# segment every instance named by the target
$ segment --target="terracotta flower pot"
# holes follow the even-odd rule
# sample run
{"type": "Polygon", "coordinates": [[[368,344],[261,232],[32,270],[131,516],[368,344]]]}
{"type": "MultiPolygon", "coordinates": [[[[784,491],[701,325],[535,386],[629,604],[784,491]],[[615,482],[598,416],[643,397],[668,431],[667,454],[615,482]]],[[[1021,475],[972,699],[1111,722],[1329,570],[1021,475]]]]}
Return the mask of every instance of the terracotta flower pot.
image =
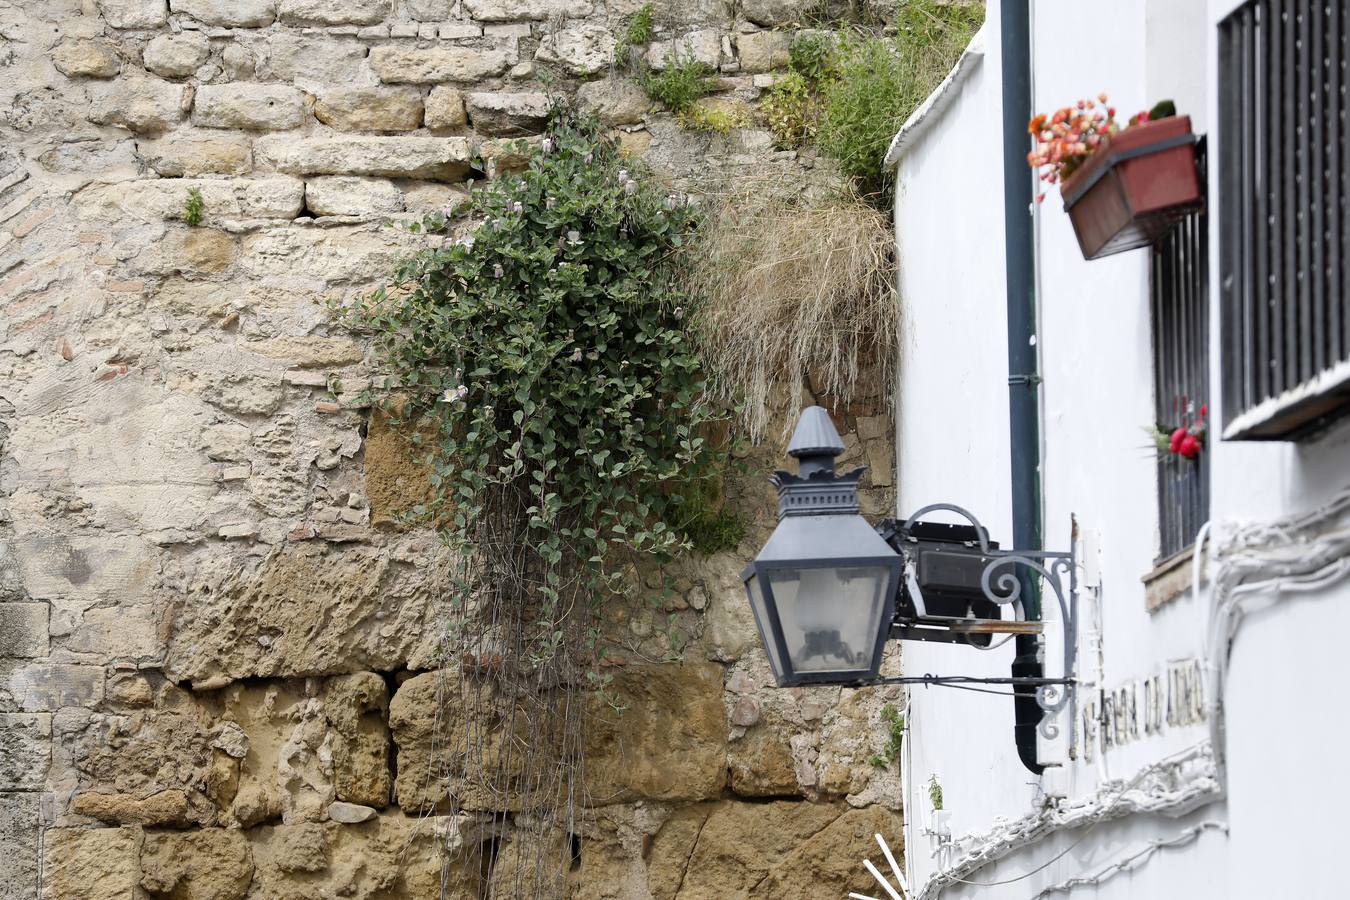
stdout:
{"type": "Polygon", "coordinates": [[[1109,139],[1061,184],[1061,193],[1085,258],[1095,259],[1152,244],[1171,230],[1180,219],[1203,206],[1203,195],[1195,161],[1195,141],[1188,116],[1175,116],[1125,129],[1109,139]]]}

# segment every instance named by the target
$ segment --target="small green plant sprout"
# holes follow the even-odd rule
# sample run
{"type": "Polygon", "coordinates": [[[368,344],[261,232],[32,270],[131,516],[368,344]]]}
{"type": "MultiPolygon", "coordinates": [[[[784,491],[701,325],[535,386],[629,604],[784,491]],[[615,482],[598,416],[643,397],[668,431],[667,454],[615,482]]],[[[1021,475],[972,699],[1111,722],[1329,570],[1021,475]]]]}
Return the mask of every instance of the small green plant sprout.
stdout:
{"type": "Polygon", "coordinates": [[[614,52],[615,65],[626,68],[630,62],[630,53],[632,48],[650,43],[654,33],[652,2],[646,3],[628,18],[616,41],[614,52]]]}
{"type": "Polygon", "coordinates": [[[707,103],[695,103],[677,117],[678,122],[684,129],[722,135],[726,135],[736,129],[744,127],[749,123],[749,115],[745,107],[738,105],[711,105],[707,103]]]}
{"type": "Polygon", "coordinates": [[[790,71],[777,79],[767,92],[760,106],[760,111],[774,138],[775,147],[783,150],[799,148],[815,138],[819,113],[819,101],[806,77],[796,71],[790,71]]]}
{"type": "Polygon", "coordinates": [[[200,188],[193,187],[188,189],[188,193],[184,209],[184,220],[188,226],[198,226],[203,222],[204,203],[200,188]]]}
{"type": "Polygon", "coordinates": [[[695,102],[713,91],[715,86],[714,69],[707,64],[692,57],[670,58],[666,67],[658,73],[645,72],[639,81],[649,97],[661,103],[674,113],[686,113],[695,102]]]}
{"type": "Polygon", "coordinates": [[[892,704],[885,704],[880,713],[880,718],[887,726],[887,736],[885,745],[879,753],[873,755],[869,760],[873,766],[880,768],[886,768],[898,762],[902,746],[905,727],[904,718],[892,704]]]}
{"type": "Polygon", "coordinates": [[[799,34],[792,42],[789,49],[789,68],[811,84],[815,85],[835,75],[834,55],[835,45],[834,38],[829,33],[821,31],[807,31],[799,34]]]}
{"type": "Polygon", "coordinates": [[[943,791],[935,773],[930,776],[928,784],[928,795],[934,812],[943,810],[943,791]]]}

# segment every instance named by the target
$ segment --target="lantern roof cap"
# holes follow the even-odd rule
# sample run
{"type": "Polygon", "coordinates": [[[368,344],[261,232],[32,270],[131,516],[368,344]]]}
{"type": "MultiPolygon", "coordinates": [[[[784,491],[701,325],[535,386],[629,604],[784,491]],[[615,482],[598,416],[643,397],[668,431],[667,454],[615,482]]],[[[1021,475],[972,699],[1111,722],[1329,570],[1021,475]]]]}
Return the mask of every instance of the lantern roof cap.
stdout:
{"type": "Polygon", "coordinates": [[[787,453],[796,458],[824,456],[830,458],[836,457],[844,451],[844,445],[827,411],[818,405],[813,405],[802,411],[788,448],[787,453]]]}

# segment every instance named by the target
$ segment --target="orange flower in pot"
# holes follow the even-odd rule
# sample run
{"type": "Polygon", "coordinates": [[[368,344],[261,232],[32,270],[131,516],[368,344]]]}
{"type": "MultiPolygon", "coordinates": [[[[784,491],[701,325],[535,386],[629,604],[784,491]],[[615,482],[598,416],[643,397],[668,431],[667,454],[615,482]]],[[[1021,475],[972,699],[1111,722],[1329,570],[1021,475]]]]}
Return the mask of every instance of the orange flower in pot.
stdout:
{"type": "Polygon", "coordinates": [[[1040,179],[1048,184],[1058,184],[1085,258],[1094,259],[1152,244],[1169,232],[1176,223],[1203,204],[1203,193],[1195,163],[1195,141],[1189,117],[1177,116],[1170,100],[1131,118],[1123,130],[1115,120],[1115,110],[1104,95],[1032,119],[1027,127],[1037,145],[1027,156],[1030,166],[1041,170],[1040,179]]]}

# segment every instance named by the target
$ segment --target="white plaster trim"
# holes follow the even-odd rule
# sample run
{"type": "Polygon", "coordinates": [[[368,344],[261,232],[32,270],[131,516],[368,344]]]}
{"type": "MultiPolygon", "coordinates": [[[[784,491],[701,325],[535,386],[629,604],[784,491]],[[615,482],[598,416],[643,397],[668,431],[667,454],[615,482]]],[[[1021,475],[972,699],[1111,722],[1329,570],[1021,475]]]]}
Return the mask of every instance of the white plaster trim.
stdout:
{"type": "Polygon", "coordinates": [[[933,121],[937,120],[956,98],[955,88],[964,82],[983,58],[985,53],[985,35],[988,25],[987,21],[976,33],[953,67],[938,86],[910,116],[892,139],[883,162],[883,168],[894,168],[912,144],[922,136],[933,121]]]}
{"type": "Polygon", "coordinates": [[[1331,393],[1350,384],[1350,360],[1343,360],[1297,386],[1265,400],[1234,419],[1223,431],[1223,439],[1229,439],[1253,426],[1261,424],[1303,401],[1324,394],[1331,393]]]}
{"type": "Polygon", "coordinates": [[[1243,618],[1243,599],[1261,595],[1278,602],[1282,594],[1317,589],[1350,576],[1350,488],[1345,488],[1327,504],[1310,512],[1263,523],[1229,524],[1215,554],[1210,620],[1206,642],[1209,682],[1206,693],[1211,739],[1147,767],[1122,787],[1120,781],[1108,782],[1086,798],[1061,803],[1011,822],[996,823],[989,831],[968,833],[951,844],[962,853],[957,860],[929,878],[914,900],[932,900],[947,886],[961,880],[974,871],[1056,831],[1138,813],[1181,815],[1226,796],[1224,696],[1228,655],[1243,618]]]}
{"type": "Polygon", "coordinates": [[[1217,764],[1209,744],[1205,742],[1145,767],[1130,780],[1119,779],[1106,782],[1091,795],[1071,801],[1064,801],[1013,821],[998,822],[988,831],[970,833],[954,840],[953,846],[961,849],[961,855],[945,868],[931,876],[915,896],[915,900],[932,900],[946,887],[964,879],[974,871],[1054,832],[1091,826],[1102,821],[1139,813],[1158,813],[1170,816],[1180,816],[1223,796],[1217,764]]]}

